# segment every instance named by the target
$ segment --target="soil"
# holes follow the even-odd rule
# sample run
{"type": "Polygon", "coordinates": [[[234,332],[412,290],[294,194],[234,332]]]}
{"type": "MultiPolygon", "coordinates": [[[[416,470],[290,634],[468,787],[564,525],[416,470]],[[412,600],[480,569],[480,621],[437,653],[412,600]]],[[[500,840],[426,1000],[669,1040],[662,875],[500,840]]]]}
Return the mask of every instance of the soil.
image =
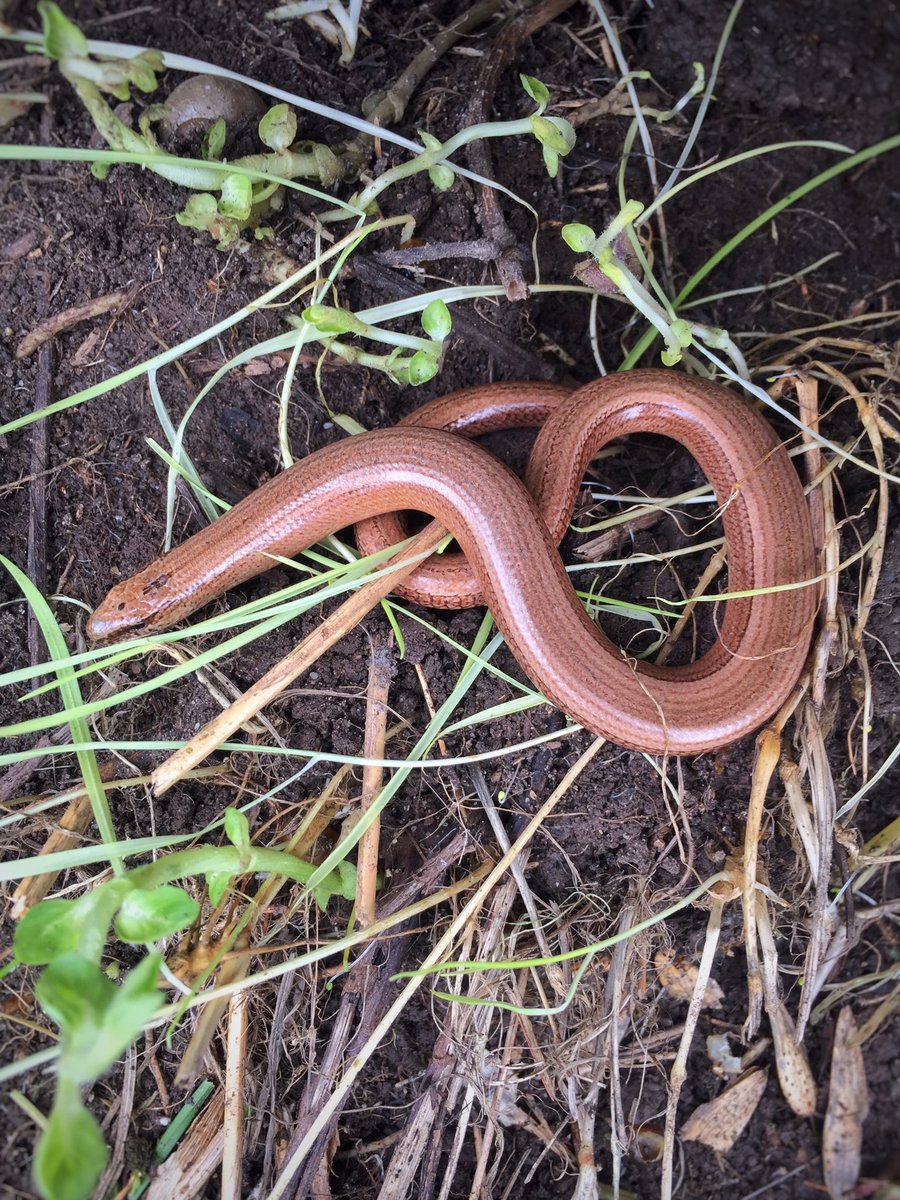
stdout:
{"type": "MultiPolygon", "coordinates": [[[[52,401],[79,391],[201,331],[264,291],[260,249],[228,253],[173,220],[185,197],[171,184],[134,167],[117,167],[101,183],[81,164],[3,164],[0,189],[0,422],[32,410],[44,377],[52,401]],[[139,289],[122,314],[92,319],[54,338],[51,350],[16,359],[16,346],[42,319],[109,292],[139,289]]],[[[161,437],[144,377],[48,419],[43,459],[32,426],[2,438],[2,552],[23,568],[27,563],[32,475],[46,478],[46,550],[42,585],[74,646],[81,642],[86,611],[161,549],[166,470],[145,439],[161,437]]],[[[817,138],[860,149],[895,132],[896,55],[900,42],[900,10],[894,0],[873,0],[861,10],[834,0],[748,1],[737,21],[692,162],[707,163],[765,144],[817,138]]],[[[774,335],[830,324],[829,336],[885,342],[897,333],[888,316],[875,326],[854,324],[855,317],[896,307],[898,156],[873,159],[782,212],[721,264],[699,291],[734,294],[692,310],[696,319],[740,333],[744,349],[774,335]],[[778,290],[750,290],[794,277],[778,290]]],[[[299,21],[271,27],[258,5],[190,0],[176,6],[77,1],[66,8],[88,36],[191,53],[353,113],[465,5],[374,3],[351,67],[299,21]]],[[[528,882],[543,903],[563,905],[573,893],[601,898],[614,914],[638,877],[646,893],[689,890],[670,821],[654,765],[609,745],[584,773],[532,847],[528,882]]],[[[583,298],[547,297],[466,306],[478,335],[454,333],[439,377],[419,390],[397,388],[383,374],[331,364],[322,374],[329,406],[368,427],[387,426],[429,397],[490,379],[545,375],[578,382],[596,376],[583,298]]],[[[772,1072],[763,1099],[733,1151],[721,1156],[697,1142],[682,1143],[680,1195],[691,1200],[764,1194],[774,1200],[823,1194],[820,1144],[834,1011],[809,1030],[807,1049],[820,1090],[819,1115],[808,1121],[791,1114],[772,1072]]],[[[376,1196],[392,1141],[423,1086],[445,1009],[423,998],[404,1014],[360,1082],[344,1115],[330,1182],[333,1196],[376,1196]],[[386,1149],[347,1153],[386,1139],[386,1149]]],[[[538,253],[544,280],[568,280],[573,264],[558,227],[573,220],[601,229],[616,212],[616,172],[628,120],[613,113],[584,125],[556,183],[547,179],[536,147],[501,141],[492,144],[493,176],[529,200],[541,214],[538,253]]],[[[748,161],[709,178],[665,209],[672,271],[679,284],[770,203],[837,160],[833,150],[796,147],[748,161]]],[[[281,366],[267,362],[263,372],[237,372],[199,408],[191,426],[189,453],[211,491],[234,503],[279,469],[276,422],[281,366]]],[[[716,0],[660,0],[652,7],[619,1],[612,9],[629,63],[652,74],[640,87],[651,107],[670,108],[693,82],[692,62],[711,65],[727,10],[716,0]]],[[[361,753],[370,640],[384,619],[374,614],[269,713],[279,733],[294,746],[352,755],[361,753]]],[[[602,97],[614,83],[594,18],[577,5],[535,34],[501,76],[494,115],[505,118],[529,111],[515,74],[522,69],[544,81],[555,103],[602,97]]],[[[441,850],[458,819],[489,844],[467,774],[449,771],[409,781],[385,816],[383,869],[396,884],[441,850]]],[[[721,753],[681,763],[696,879],[712,874],[741,842],[755,743],[750,739],[721,753]]],[[[900,539],[894,523],[869,627],[874,712],[869,761],[880,765],[900,738],[900,710],[894,665],[900,655],[900,539]]],[[[421,126],[445,139],[461,127],[498,28],[492,24],[438,64],[416,93],[397,131],[412,138],[421,126]]],[[[706,1035],[727,1028],[738,1045],[747,1004],[739,909],[728,912],[714,974],[724,992],[721,1009],[702,1015],[679,1111],[684,1117],[720,1089],[704,1051],[706,1035]]],[[[586,733],[487,763],[484,773],[513,837],[588,744],[586,733]]],[[[4,87],[43,91],[51,98],[8,128],[5,139],[29,145],[88,146],[92,123],[57,70],[30,62],[5,72],[4,87]]],[[[219,709],[204,685],[186,680],[103,717],[103,735],[121,739],[186,738],[219,709]]],[[[417,239],[468,242],[482,236],[474,187],[461,179],[444,195],[417,177],[388,194],[385,211],[415,215],[417,239]]],[[[406,657],[396,663],[389,704],[418,733],[428,718],[416,667],[421,667],[436,705],[445,699],[459,670],[459,656],[405,617],[406,657]]],[[[863,1176],[883,1178],[896,1143],[897,1027],[886,1022],[864,1048],[874,1105],[864,1127],[863,1176]]],[[[646,438],[597,466],[601,484],[663,495],[696,485],[695,464],[663,439],[646,438]]],[[[260,312],[159,375],[169,412],[180,415],[216,363],[285,328],[278,308],[260,312]]],[[[533,1200],[572,1194],[574,1179],[530,1132],[507,1127],[492,1195],[517,1194],[516,1170],[533,1200]]],[[[120,837],[197,830],[222,810],[221,790],[180,785],[149,809],[130,799],[115,814],[120,837]]],[[[829,752],[841,803],[859,784],[846,747],[857,744],[860,672],[854,665],[829,681],[829,752]]],[[[341,436],[319,399],[311,363],[298,371],[288,432],[297,458],[341,436]]],[[[481,753],[561,728],[562,716],[543,707],[454,737],[450,753],[481,753]]],[[[30,1197],[31,1120],[8,1104],[0,1194],[30,1197]]],[[[244,690],[314,625],[317,613],[228,659],[227,678],[244,690]]],[[[648,1070],[625,1072],[622,1103],[631,1128],[660,1120],[670,1057],[648,1070]]],[[[27,626],[20,597],[5,575],[0,581],[0,662],[7,671],[28,664],[27,626]]],[[[617,598],[676,597],[697,580],[700,558],[678,579],[632,568],[604,589],[617,598]]],[[[840,515],[853,515],[845,555],[871,532],[870,475],[843,472],[840,515]]],[[[160,1133],[153,1078],[145,1068],[139,1077],[129,1161],[160,1133]]],[[[777,819],[763,850],[772,887],[791,895],[793,854],[778,800],[777,819]]],[[[611,369],[633,339],[624,307],[601,300],[598,348],[611,369]]],[[[856,819],[863,839],[887,825],[899,780],[896,769],[871,790],[856,819]]],[[[848,980],[883,968],[897,949],[885,928],[850,956],[834,978],[848,980]]],[[[518,1102],[569,1137],[566,1101],[530,1079],[518,1102]]],[[[276,246],[302,261],[314,240],[300,210],[291,203],[275,224],[276,246]]],[[[691,909],[666,926],[670,943],[689,961],[699,952],[707,917],[691,909]]],[[[355,310],[399,297],[349,269],[340,282],[341,301],[355,310]]],[[[622,1186],[641,1198],[658,1194],[659,1168],[628,1151],[622,1161],[622,1186]]],[[[689,124],[679,117],[653,130],[662,179],[679,154],[689,124]]],[[[493,266],[464,259],[433,264],[432,274],[461,284],[494,281],[493,266]]],[[[74,761],[57,757],[19,790],[57,791],[78,777],[74,761]]],[[[237,764],[249,791],[262,791],[290,773],[277,758],[237,764]]],[[[476,610],[427,616],[453,639],[470,644],[483,614],[476,610]]],[[[609,1104],[598,1103],[595,1147],[601,1181],[611,1181],[609,1104]]],[[[469,713],[510,698],[508,685],[484,675],[465,703],[469,713]]],[[[685,1004],[654,992],[648,1031],[683,1022],[685,1004]]],[[[282,1063],[280,1111],[289,1137],[299,1091],[287,1054],[282,1063]]],[[[672,521],[634,535],[635,549],[652,551],[682,543],[672,521]]],[[[332,768],[321,762],[280,797],[301,803],[325,784],[332,768]]],[[[524,209],[502,202],[516,239],[526,247],[533,231],[524,209]]],[[[120,1088],[115,1071],[93,1089],[92,1106],[103,1115],[120,1088]]],[[[468,1149],[449,1195],[468,1195],[476,1155],[468,1149]]],[[[14,1057],[41,1047],[11,1023],[5,1033],[14,1057]]],[[[626,176],[630,193],[648,197],[645,170],[636,154],[626,176]]],[[[786,921],[778,931],[785,966],[803,970],[786,921]]],[[[284,571],[240,588],[243,599],[285,584],[284,571]]],[[[302,1003],[283,1034],[289,1047],[306,1039],[302,1003]]],[[[37,853],[48,826],[34,823],[15,852],[37,853]]],[[[179,541],[200,527],[189,504],[180,506],[176,536],[179,541]]],[[[0,695],[2,720],[20,720],[23,709],[10,688],[0,695]]],[[[33,1075],[20,1085],[46,1110],[48,1082],[33,1075]]],[[[379,172],[403,157],[385,142],[367,168],[379,172]]],[[[35,27],[34,7],[14,4],[8,18],[15,27],[35,27]]],[[[851,574],[844,577],[841,603],[851,620],[858,599],[851,574]]],[[[840,441],[854,429],[842,408],[825,431],[840,441]]],[[[259,1180],[261,1148],[245,1161],[246,1195],[259,1180]]],[[[169,1082],[179,1059],[177,1046],[156,1048],[169,1082]]],[[[421,960],[429,945],[424,934],[410,944],[405,966],[421,960]]],[[[249,1049],[255,1067],[266,1062],[265,1034],[249,1049]]],[[[801,334],[756,357],[772,364],[801,334]]],[[[323,121],[309,120],[309,137],[334,135],[323,121]]],[[[149,751],[132,757],[142,770],[160,760],[149,751]]],[[[130,670],[140,678],[161,668],[151,661],[130,670]]],[[[796,1002],[796,983],[784,975],[788,1006],[796,1002]]],[[[633,625],[611,625],[620,640],[634,636],[633,625]]],[[[450,1113],[444,1138],[448,1151],[457,1125],[450,1113]]],[[[347,912],[322,918],[337,933],[347,912]]],[[[264,1022],[275,994],[256,1002],[264,1022]]],[[[519,674],[505,651],[497,665],[519,674]]]]}

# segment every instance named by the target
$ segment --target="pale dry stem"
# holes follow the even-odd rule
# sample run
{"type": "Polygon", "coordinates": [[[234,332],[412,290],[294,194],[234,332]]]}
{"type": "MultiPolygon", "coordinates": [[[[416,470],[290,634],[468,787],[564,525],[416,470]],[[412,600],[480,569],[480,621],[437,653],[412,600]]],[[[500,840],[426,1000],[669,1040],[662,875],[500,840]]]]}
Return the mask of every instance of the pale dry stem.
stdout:
{"type": "Polygon", "coordinates": [[[419,558],[434,550],[446,532],[437,522],[432,522],[389,561],[386,567],[397,566],[397,570],[388,570],[359,589],[283,659],[272,668],[245,693],[153,772],[154,792],[159,796],[175,783],[185,771],[198,764],[262,708],[274,699],[325,652],[358,624],[360,620],[414,570],[419,558]]]}

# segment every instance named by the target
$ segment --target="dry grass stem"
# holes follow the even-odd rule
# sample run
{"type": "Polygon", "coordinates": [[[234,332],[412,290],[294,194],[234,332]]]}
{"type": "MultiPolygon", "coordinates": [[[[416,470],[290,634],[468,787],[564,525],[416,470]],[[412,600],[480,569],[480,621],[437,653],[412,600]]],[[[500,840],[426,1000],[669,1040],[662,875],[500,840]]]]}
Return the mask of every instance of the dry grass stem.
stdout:
{"type": "Polygon", "coordinates": [[[828,1101],[822,1136],[823,1173],[830,1200],[848,1200],[854,1193],[860,1174],[862,1139],[862,1125],[868,1112],[868,1099],[864,1061],[851,1008],[845,1007],[839,1013],[835,1030],[828,1101]]]}
{"type": "MultiPolygon", "coordinates": [[[[448,957],[461,931],[480,909],[513,860],[529,843],[534,835],[606,742],[598,737],[590,743],[502,858],[489,872],[458,913],[446,931],[435,943],[422,964],[423,969],[433,968],[448,957]]],[[[424,975],[409,980],[355,1056],[328,1102],[324,1104],[302,1139],[289,1156],[267,1200],[282,1200],[299,1167],[305,1160],[322,1130],[328,1125],[335,1110],[339,1109],[354,1082],[399,1015],[421,987],[424,975]]]]}
{"type": "MultiPolygon", "coordinates": [[[[815,859],[810,863],[814,890],[812,907],[807,920],[809,935],[804,966],[804,981],[798,1009],[796,1038],[802,1042],[812,1003],[812,993],[808,983],[815,979],[820,961],[830,934],[830,887],[835,818],[837,807],[834,782],[820,725],[810,705],[804,705],[805,718],[801,725],[801,736],[807,765],[816,847],[815,859]]],[[[846,903],[852,902],[848,895],[846,903]]]]}
{"type": "Polygon", "coordinates": [[[714,889],[710,894],[710,914],[702,953],[678,1051],[670,1073],[665,1122],[664,1146],[660,1192],[661,1200],[671,1200],[673,1193],[673,1172],[677,1114],[677,1108],[682,1088],[687,1076],[687,1060],[699,1016],[704,1004],[706,992],[719,939],[722,915],[727,898],[714,889]]]}
{"type": "Polygon", "coordinates": [[[434,550],[445,534],[442,527],[433,521],[385,565],[385,573],[360,588],[305,639],[249,689],[239,700],[231,705],[153,772],[154,794],[161,795],[187,771],[211,753],[251,717],[275,698],[326,651],[358,624],[360,620],[414,570],[418,560],[434,550]],[[398,564],[405,564],[392,571],[387,568],[398,564]]]}
{"type": "Polygon", "coordinates": [[[249,993],[243,990],[230,998],[226,1040],[226,1052],[224,1096],[223,1146],[221,1200],[243,1200],[243,1180],[245,1088],[246,1066],[248,1055],[247,1040],[249,993]]]}
{"type": "Polygon", "coordinates": [[[775,1049],[775,1063],[781,1090],[793,1112],[800,1117],[812,1117],[816,1112],[817,1089],[805,1051],[797,1042],[795,1026],[781,995],[778,979],[778,958],[764,894],[760,890],[756,895],[757,912],[756,921],[762,956],[763,984],[766,1012],[770,1023],[775,1049]]]}
{"type": "MultiPolygon", "coordinates": [[[[373,636],[367,698],[363,756],[371,761],[385,757],[385,739],[388,708],[388,690],[395,670],[392,659],[393,633],[378,631],[373,636]]],[[[366,927],[374,922],[375,915],[379,852],[380,818],[376,815],[369,824],[359,843],[357,863],[356,919],[360,927],[366,927]]],[[[363,768],[359,818],[363,819],[381,791],[384,772],[382,767],[370,761],[363,768]]]]}

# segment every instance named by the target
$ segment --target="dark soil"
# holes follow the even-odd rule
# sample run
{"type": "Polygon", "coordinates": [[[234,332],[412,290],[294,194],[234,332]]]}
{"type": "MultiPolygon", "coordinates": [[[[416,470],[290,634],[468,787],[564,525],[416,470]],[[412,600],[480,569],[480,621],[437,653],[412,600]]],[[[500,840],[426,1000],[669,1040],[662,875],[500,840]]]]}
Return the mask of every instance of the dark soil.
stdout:
{"type": "MultiPolygon", "coordinates": [[[[209,239],[174,223],[184,198],[171,184],[131,167],[116,167],[102,184],[80,164],[5,164],[0,179],[0,422],[32,410],[44,371],[52,400],[71,395],[201,331],[264,291],[259,253],[219,253],[209,239]],[[15,346],[41,319],[111,291],[140,288],[124,314],[85,323],[56,338],[50,352],[17,360],[15,346]],[[102,335],[78,362],[77,353],[94,330],[102,335]]],[[[161,437],[144,378],[50,418],[43,461],[31,427],[2,438],[2,551],[23,568],[27,560],[31,475],[46,473],[47,510],[43,587],[76,645],[88,609],[161,549],[166,471],[144,439],[161,437]]],[[[862,8],[832,0],[748,1],[737,23],[692,162],[707,163],[766,143],[818,138],[861,149],[894,132],[900,13],[894,0],[875,0],[862,8]]],[[[775,291],[734,296],[693,311],[697,319],[757,338],[834,321],[833,337],[889,339],[897,329],[844,324],[861,313],[896,309],[898,157],[873,160],[787,209],[720,265],[700,291],[717,293],[771,284],[836,251],[826,266],[775,291]]],[[[269,28],[258,5],[191,0],[178,6],[78,0],[67,9],[89,36],[184,51],[353,113],[465,5],[374,3],[356,61],[348,68],[299,22],[269,28]]],[[[649,894],[679,883],[683,867],[676,848],[659,858],[673,834],[656,771],[643,757],[610,746],[600,753],[532,849],[531,887],[543,899],[562,902],[578,887],[617,908],[637,875],[649,894]]],[[[440,376],[422,390],[398,389],[382,375],[333,365],[323,373],[328,404],[369,427],[387,426],[425,399],[485,380],[547,375],[578,381],[596,376],[582,298],[467,305],[481,336],[454,336],[440,376]],[[519,363],[495,350],[498,334],[519,348],[519,363]]],[[[493,174],[538,208],[542,279],[567,280],[574,261],[557,232],[569,220],[601,228],[615,214],[616,172],[627,120],[606,115],[585,126],[556,183],[548,180],[534,145],[493,143],[493,174]]],[[[793,1117],[772,1072],[764,1099],[732,1152],[722,1158],[697,1143],[685,1143],[681,1195],[691,1200],[764,1194],[774,1200],[821,1195],[820,1121],[793,1117]]],[[[836,160],[831,150],[781,150],[714,176],[666,207],[673,276],[679,284],[763,208],[836,160]]],[[[236,373],[200,407],[191,426],[190,453],[211,491],[234,503],[279,469],[275,426],[280,367],[265,374],[236,373]]],[[[710,66],[728,9],[714,0],[658,0],[654,7],[617,1],[615,17],[630,64],[653,74],[644,88],[653,107],[669,108],[690,86],[694,60],[710,66]]],[[[361,754],[370,636],[383,618],[374,614],[269,715],[294,747],[361,754]]],[[[432,1055],[441,1009],[426,1009],[422,996],[363,1078],[340,1125],[342,1151],[401,1130],[432,1055]]],[[[495,112],[503,118],[528,112],[515,72],[523,69],[544,81],[557,102],[605,95],[614,82],[587,10],[578,6],[537,33],[502,77],[495,112]]],[[[755,743],[681,764],[698,880],[710,875],[741,840],[755,743]]],[[[472,792],[468,776],[414,778],[385,816],[384,868],[402,881],[446,843],[456,802],[472,792]]],[[[870,761],[880,765],[900,736],[895,664],[900,656],[900,542],[893,532],[869,629],[875,708],[870,761]]],[[[412,138],[421,126],[444,138],[461,127],[497,30],[492,25],[438,65],[415,96],[398,131],[412,138]]],[[[747,997],[738,907],[733,908],[714,972],[726,995],[714,1021],[702,1017],[680,1111],[685,1115],[720,1089],[704,1053],[705,1036],[725,1025],[738,1039],[747,997]]],[[[4,87],[46,91],[52,103],[20,119],[4,136],[19,143],[86,146],[94,129],[58,72],[29,63],[4,74],[4,87]]],[[[505,792],[510,834],[543,801],[587,743],[587,734],[487,764],[488,786],[505,792]]],[[[102,731],[112,739],[186,738],[217,709],[204,686],[185,682],[106,716],[102,731]]],[[[445,195],[418,177],[387,196],[386,211],[414,213],[419,239],[465,242],[482,236],[473,187],[461,180],[445,195]]],[[[864,1049],[874,1103],[865,1127],[863,1175],[879,1178],[896,1143],[897,1029],[886,1025],[864,1049]]],[[[389,702],[417,733],[428,719],[414,665],[420,664],[438,705],[457,676],[459,657],[406,619],[406,659],[398,662],[389,702]]],[[[181,413],[218,361],[286,328],[278,309],[264,311],[159,376],[169,411],[181,413]]],[[[658,494],[694,486],[697,468],[662,439],[643,439],[633,451],[600,464],[602,483],[658,494]]],[[[571,1194],[574,1182],[532,1136],[507,1129],[495,1196],[524,1158],[532,1200],[571,1194]]],[[[317,397],[312,364],[298,372],[289,433],[297,458],[339,436],[317,397]]],[[[563,727],[561,715],[542,707],[453,739],[452,754],[484,752],[563,727]]],[[[153,830],[174,833],[200,828],[223,807],[222,793],[190,784],[154,802],[153,830]]],[[[845,796],[859,785],[847,759],[847,733],[858,711],[859,680],[852,669],[831,681],[833,771],[845,796]]],[[[33,1126],[9,1105],[0,1194],[28,1197],[33,1126]]],[[[314,618],[282,630],[227,661],[231,683],[245,689],[315,624],[314,618]]],[[[0,583],[0,664],[9,671],[29,662],[24,606],[6,576],[0,583]]],[[[624,1108],[634,1126],[657,1119],[665,1104],[665,1059],[659,1069],[624,1079],[624,1108]]],[[[334,1196],[375,1196],[389,1147],[376,1158],[338,1155],[331,1178],[334,1196]]],[[[607,591],[617,597],[675,596],[693,583],[689,566],[681,582],[644,571],[622,574],[607,591]]],[[[622,306],[600,302],[600,349],[609,369],[633,341],[622,306]]],[[[133,1153],[159,1136],[152,1075],[141,1073],[136,1100],[133,1153]]],[[[858,818],[863,838],[889,823],[897,771],[872,790],[858,818]]],[[[300,259],[310,256],[312,235],[290,203],[276,225],[277,246],[300,259]]],[[[772,886],[789,888],[793,853],[782,826],[764,847],[772,886]]],[[[806,1045],[824,1098],[833,1026],[830,1017],[811,1029],[806,1045]]],[[[342,300],[356,309],[398,297],[349,271],[341,283],[342,300]]],[[[653,130],[662,179],[679,154],[688,125],[680,119],[653,130]]],[[[643,1198],[657,1194],[659,1167],[625,1156],[622,1185],[643,1198]]],[[[701,944],[706,915],[690,913],[668,927],[673,944],[690,959],[701,944]]],[[[55,791],[77,778],[75,762],[57,758],[19,790],[55,791]]],[[[493,269],[475,260],[435,263],[433,273],[460,283],[494,281],[493,269]]],[[[882,969],[892,946],[869,944],[844,964],[839,979],[882,969]]],[[[428,616],[460,642],[470,643],[483,615],[477,611],[428,616]]],[[[858,515],[873,484],[862,472],[844,472],[842,506],[858,515]]],[[[566,1109],[535,1085],[529,1104],[567,1138],[566,1109]]],[[[150,833],[148,813],[130,801],[115,813],[122,838],[150,833]]],[[[485,675],[467,701],[471,712],[509,698],[507,685],[485,675]]],[[[260,792],[289,772],[281,763],[252,760],[244,784],[260,792]]],[[[598,1106],[596,1152],[602,1180],[609,1182],[609,1105],[598,1106]]],[[[331,768],[322,763],[281,797],[302,802],[326,782],[331,768]]],[[[672,523],[636,535],[636,549],[667,548],[682,536],[672,523]]],[[[13,1057],[41,1048],[19,1024],[4,1030],[13,1057]]],[[[682,1022],[685,1007],[662,996],[654,1018],[658,1028],[682,1022]]],[[[94,1108],[102,1115],[118,1090],[115,1073],[94,1088],[94,1108]]],[[[510,224],[523,246],[532,234],[527,215],[503,201],[510,224]]],[[[649,197],[644,169],[635,155],[628,176],[632,194],[649,197]]],[[[44,824],[32,826],[15,852],[36,853],[47,834],[44,824]]],[[[46,1110],[47,1081],[30,1077],[19,1085],[46,1110]]],[[[241,589],[245,599],[288,580],[274,573],[241,589]]],[[[305,1039],[302,1003],[284,1035],[289,1046],[305,1039]]],[[[178,539],[199,527],[187,503],[179,509],[178,539]]],[[[32,5],[13,5],[12,24],[35,27],[32,5]]],[[[472,802],[463,805],[474,836],[490,840],[472,802]]],[[[0,698],[3,721],[22,718],[9,689],[0,698]]],[[[261,1168],[257,1150],[244,1167],[248,1196],[261,1168]]],[[[840,413],[826,432],[840,440],[853,430],[840,413]]],[[[300,1089],[296,1082],[282,1104],[288,1129],[300,1089]]],[[[784,940],[782,961],[802,969],[802,954],[784,940]]],[[[843,602],[851,616],[858,596],[848,575],[843,602]]],[[[252,1049],[254,1064],[266,1061],[264,1031],[252,1049]]],[[[178,1053],[161,1047],[160,1062],[174,1071],[178,1053]]],[[[461,1173],[451,1194],[465,1196],[472,1181],[461,1173]]],[[[379,170],[400,158],[385,142],[379,170]]],[[[328,126],[312,120],[309,136],[328,137],[328,126]]],[[[424,936],[410,951],[410,962],[428,952],[424,936]]],[[[861,541],[870,531],[866,518],[852,526],[861,541]]],[[[516,674],[509,654],[497,663],[516,674]]]]}

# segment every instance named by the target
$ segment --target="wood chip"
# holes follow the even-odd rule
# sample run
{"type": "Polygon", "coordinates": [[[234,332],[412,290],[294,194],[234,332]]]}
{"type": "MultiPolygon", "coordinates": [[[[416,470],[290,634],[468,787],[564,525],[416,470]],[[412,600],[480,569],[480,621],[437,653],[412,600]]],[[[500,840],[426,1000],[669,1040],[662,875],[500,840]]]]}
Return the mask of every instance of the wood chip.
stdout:
{"type": "MultiPolygon", "coordinates": [[[[660,950],[655,956],[654,961],[660,983],[672,998],[686,1003],[691,1001],[697,981],[698,966],[678,956],[672,956],[660,950]]],[[[723,996],[722,991],[716,980],[710,979],[705,990],[702,1008],[720,1008],[723,996]]]]}
{"type": "Polygon", "coordinates": [[[220,1089],[213,1096],[191,1126],[187,1134],[176,1150],[156,1171],[150,1186],[144,1194],[144,1200],[171,1200],[174,1196],[186,1200],[200,1193],[222,1160],[224,1144],[223,1120],[224,1116],[224,1092],[220,1089]]]}
{"type": "Polygon", "coordinates": [[[133,302],[140,289],[132,288],[101,296],[72,307],[54,315],[40,322],[23,338],[16,350],[16,358],[23,358],[31,355],[48,340],[82,322],[112,312],[118,314],[133,302]]]}
{"type": "Polygon", "coordinates": [[[768,1068],[755,1068],[747,1073],[713,1100],[698,1107],[686,1121],[681,1131],[682,1139],[701,1142],[720,1153],[730,1151],[755,1111],[766,1087],[768,1076],[768,1068]]]}
{"type": "Polygon", "coordinates": [[[838,1015],[833,1048],[829,1096],[823,1131],[822,1151],[824,1180],[831,1200],[845,1200],[853,1194],[859,1177],[862,1145],[862,1126],[869,1109],[864,1063],[861,1046],[857,1043],[857,1026],[851,1009],[845,1006],[838,1015]]]}

